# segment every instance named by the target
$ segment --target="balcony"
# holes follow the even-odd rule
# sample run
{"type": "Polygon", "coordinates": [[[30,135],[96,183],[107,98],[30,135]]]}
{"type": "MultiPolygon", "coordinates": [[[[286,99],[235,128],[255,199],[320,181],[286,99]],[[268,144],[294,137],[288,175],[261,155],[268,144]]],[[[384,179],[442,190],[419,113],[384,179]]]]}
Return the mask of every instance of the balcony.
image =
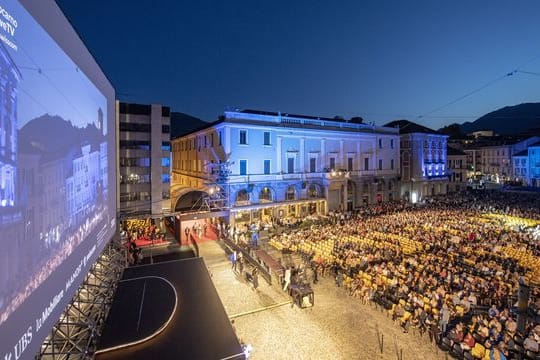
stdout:
{"type": "Polygon", "coordinates": [[[283,173],[282,175],[282,179],[285,180],[297,179],[301,179],[303,174],[301,173],[283,173]]]}

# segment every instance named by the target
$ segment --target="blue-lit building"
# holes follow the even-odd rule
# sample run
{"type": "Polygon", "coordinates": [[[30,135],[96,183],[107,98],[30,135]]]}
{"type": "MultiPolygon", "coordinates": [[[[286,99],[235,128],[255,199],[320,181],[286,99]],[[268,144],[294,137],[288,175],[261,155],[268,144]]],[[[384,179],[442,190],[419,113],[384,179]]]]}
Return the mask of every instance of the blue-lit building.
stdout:
{"type": "Polygon", "coordinates": [[[219,187],[225,195],[231,222],[266,220],[270,218],[303,217],[312,214],[325,214],[333,210],[352,210],[367,204],[399,199],[399,129],[365,124],[359,118],[348,121],[337,119],[250,110],[239,111],[226,111],[220,119],[204,128],[173,140],[172,189],[172,206],[177,210],[187,209],[193,206],[201,195],[211,195],[219,187]]]}
{"type": "Polygon", "coordinates": [[[521,184],[525,185],[529,183],[529,168],[528,163],[529,165],[528,156],[529,158],[528,148],[519,152],[512,156],[513,163],[513,167],[514,181],[521,184]]]}
{"type": "Polygon", "coordinates": [[[119,150],[120,212],[123,217],[128,217],[142,215],[159,215],[170,210],[170,159],[171,155],[170,134],[170,108],[156,104],[148,105],[117,102],[117,107],[119,114],[120,145],[119,150]]]}
{"type": "Polygon", "coordinates": [[[529,173],[529,177],[528,184],[533,187],[540,187],[540,142],[538,142],[528,147],[528,153],[529,173]]]}
{"type": "Polygon", "coordinates": [[[521,182],[524,186],[540,187],[540,142],[535,142],[527,147],[527,149],[521,151],[513,156],[513,169],[516,181],[521,182]]]}
{"type": "Polygon", "coordinates": [[[447,167],[447,140],[448,136],[428,128],[407,120],[396,120],[385,125],[385,126],[399,129],[400,134],[401,178],[401,193],[402,197],[414,203],[422,200],[428,197],[448,193],[449,191],[449,175],[447,167]]]}

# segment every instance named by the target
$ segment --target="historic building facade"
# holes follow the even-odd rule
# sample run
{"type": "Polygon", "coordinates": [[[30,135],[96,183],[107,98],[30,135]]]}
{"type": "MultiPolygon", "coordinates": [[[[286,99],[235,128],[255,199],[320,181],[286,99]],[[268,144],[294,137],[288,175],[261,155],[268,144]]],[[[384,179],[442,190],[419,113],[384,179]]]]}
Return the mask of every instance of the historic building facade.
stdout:
{"type": "Polygon", "coordinates": [[[203,195],[210,203],[214,194],[224,195],[231,221],[251,221],[273,217],[301,217],[336,210],[352,210],[367,204],[399,199],[399,138],[398,129],[368,125],[358,122],[306,116],[245,110],[241,111],[228,111],[217,121],[202,129],[173,140],[172,145],[172,206],[177,210],[193,208],[203,195]]]}
{"type": "Polygon", "coordinates": [[[467,172],[468,174],[467,165],[467,154],[461,150],[448,146],[447,149],[447,169],[449,181],[449,192],[457,192],[461,191],[466,190],[467,184],[467,172]]]}
{"type": "Polygon", "coordinates": [[[515,181],[527,186],[536,187],[540,187],[540,142],[537,142],[530,145],[524,150],[518,153],[513,156],[513,169],[515,177],[515,181]]]}
{"type": "Polygon", "coordinates": [[[534,143],[539,141],[540,137],[534,136],[524,139],[509,139],[493,140],[491,145],[489,143],[479,147],[474,146],[480,153],[480,160],[478,169],[484,178],[488,181],[499,183],[504,183],[508,181],[515,181],[517,174],[514,173],[514,165],[512,161],[512,156],[525,150],[534,143]]]}
{"type": "Polygon", "coordinates": [[[400,134],[401,176],[401,196],[406,199],[414,203],[435,195],[446,194],[449,190],[448,186],[449,182],[447,168],[447,136],[430,129],[407,120],[399,120],[388,123],[385,126],[399,129],[400,134]]]}

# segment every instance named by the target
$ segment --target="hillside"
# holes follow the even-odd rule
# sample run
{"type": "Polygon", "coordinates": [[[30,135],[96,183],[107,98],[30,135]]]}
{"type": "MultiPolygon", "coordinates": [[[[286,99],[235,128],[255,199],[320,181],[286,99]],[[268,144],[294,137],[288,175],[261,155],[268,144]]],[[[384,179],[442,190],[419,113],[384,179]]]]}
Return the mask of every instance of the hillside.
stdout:
{"type": "Polygon", "coordinates": [[[494,111],[482,116],[473,122],[467,122],[460,125],[460,129],[463,134],[467,134],[475,131],[484,130],[492,130],[496,133],[503,135],[517,134],[527,132],[527,130],[540,127],[540,103],[524,103],[518,105],[505,107],[494,111]]]}
{"type": "Polygon", "coordinates": [[[171,112],[171,139],[187,134],[197,129],[207,126],[209,123],[200,119],[184,113],[178,112],[171,112]]]}

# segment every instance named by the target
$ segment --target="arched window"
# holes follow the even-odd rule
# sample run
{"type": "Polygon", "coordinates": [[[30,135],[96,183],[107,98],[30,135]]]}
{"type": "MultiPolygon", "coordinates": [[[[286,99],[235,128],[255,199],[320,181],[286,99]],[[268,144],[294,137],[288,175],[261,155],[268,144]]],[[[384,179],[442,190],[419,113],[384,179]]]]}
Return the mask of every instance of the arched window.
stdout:
{"type": "Polygon", "coordinates": [[[378,192],[383,191],[384,187],[384,180],[379,180],[377,183],[377,190],[378,192]]]}
{"type": "Polygon", "coordinates": [[[249,203],[249,193],[244,188],[237,193],[236,202],[236,203],[240,204],[244,204],[249,203]]]}
{"type": "Polygon", "coordinates": [[[369,193],[369,184],[366,182],[364,182],[362,188],[362,192],[365,194],[369,193]]]}
{"type": "Polygon", "coordinates": [[[314,184],[310,184],[307,192],[308,198],[317,198],[321,197],[320,192],[318,186],[314,184]]]}
{"type": "Polygon", "coordinates": [[[269,187],[265,187],[260,191],[259,196],[259,201],[262,202],[272,202],[272,192],[269,187]]]}

